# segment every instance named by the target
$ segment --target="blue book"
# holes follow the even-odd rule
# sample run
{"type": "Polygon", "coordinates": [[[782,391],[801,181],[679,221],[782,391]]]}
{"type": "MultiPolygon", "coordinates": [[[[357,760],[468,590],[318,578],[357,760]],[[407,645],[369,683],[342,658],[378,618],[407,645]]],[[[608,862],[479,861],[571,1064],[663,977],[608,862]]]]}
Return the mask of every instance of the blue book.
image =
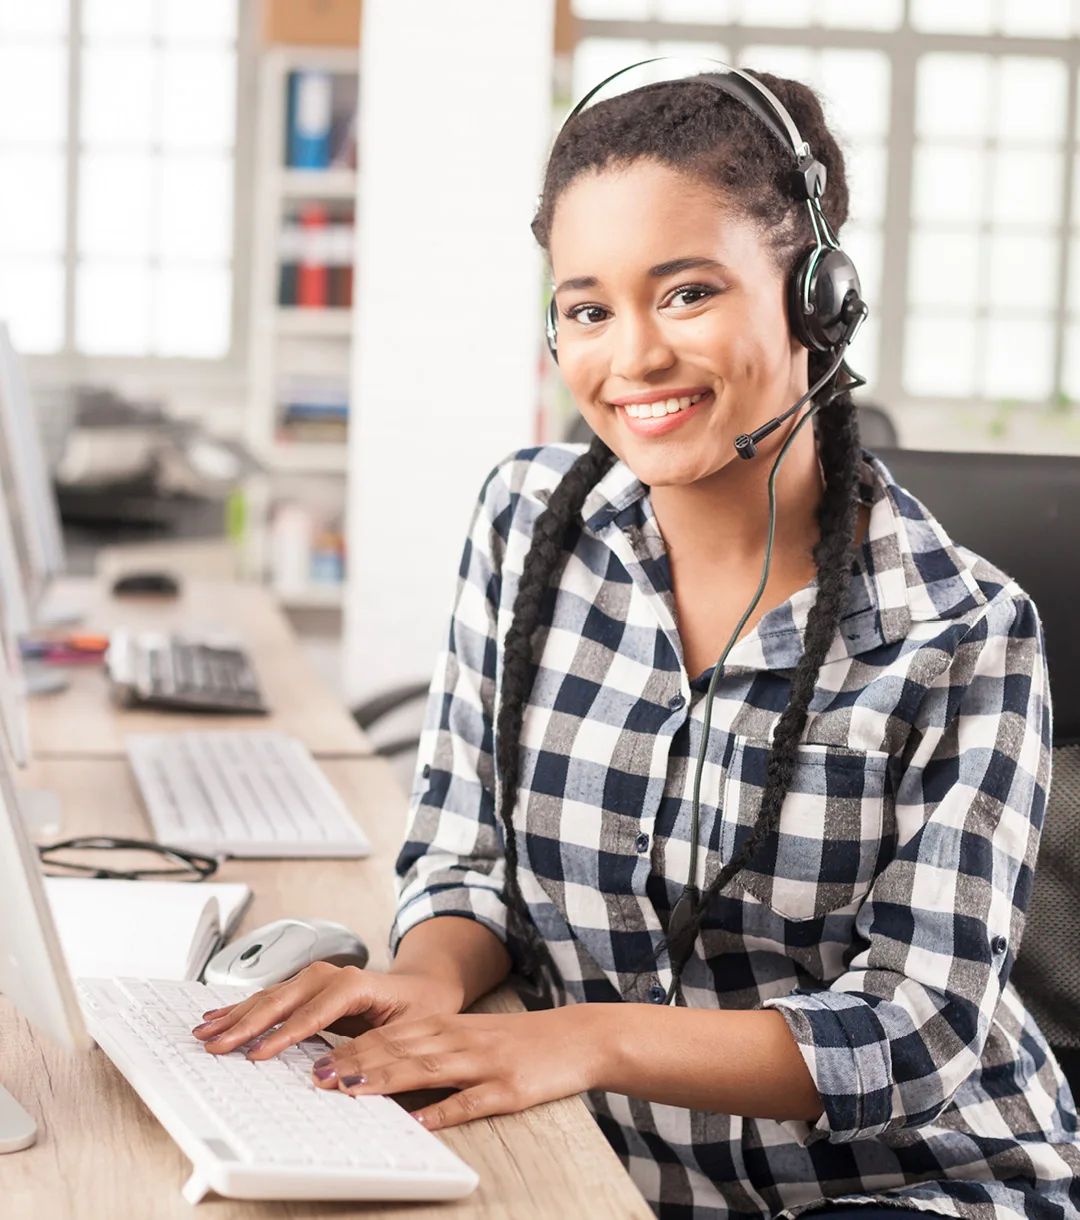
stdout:
{"type": "Polygon", "coordinates": [[[315,70],[301,70],[290,73],[288,95],[288,127],[287,158],[289,167],[307,169],[327,169],[331,160],[331,138],[333,111],[333,82],[329,72],[315,70]]]}

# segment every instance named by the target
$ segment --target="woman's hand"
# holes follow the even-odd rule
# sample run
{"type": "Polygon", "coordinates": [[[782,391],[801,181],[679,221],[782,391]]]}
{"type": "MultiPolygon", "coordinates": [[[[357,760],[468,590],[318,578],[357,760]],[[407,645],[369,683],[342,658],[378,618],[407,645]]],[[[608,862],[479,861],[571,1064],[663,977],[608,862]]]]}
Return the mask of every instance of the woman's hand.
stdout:
{"type": "Polygon", "coordinates": [[[205,1013],[206,1020],[192,1031],[212,1053],[226,1053],[252,1041],[249,1058],[269,1058],[345,1017],[364,1017],[373,1027],[404,1019],[415,1020],[459,1013],[463,1000],[461,989],[445,979],[404,973],[380,973],[318,961],[282,983],[266,988],[237,1004],[205,1013]]]}
{"type": "MultiPolygon", "coordinates": [[[[610,1017],[613,1006],[592,1004],[545,1011],[504,1015],[442,1014],[415,1021],[402,1021],[366,1033],[336,1048],[314,1066],[315,1081],[324,1088],[336,1087],[352,1095],[401,1093],[415,1090],[453,1088],[460,1092],[414,1113],[414,1117],[433,1130],[491,1115],[511,1113],[591,1089],[601,1075],[605,1041],[605,1014],[610,1017]]],[[[268,1043],[249,1057],[260,1060],[271,1054],[268,1043]]]]}

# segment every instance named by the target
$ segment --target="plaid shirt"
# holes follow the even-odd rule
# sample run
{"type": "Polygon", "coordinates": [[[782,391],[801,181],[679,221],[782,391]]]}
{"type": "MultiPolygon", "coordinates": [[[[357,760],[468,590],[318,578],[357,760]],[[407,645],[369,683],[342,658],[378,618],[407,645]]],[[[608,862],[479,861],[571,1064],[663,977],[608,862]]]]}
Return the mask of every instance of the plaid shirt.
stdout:
{"type": "MultiPolygon", "coordinates": [[[[700,1008],[776,1008],[783,1014],[820,1092],[824,1110],[816,1124],[741,1118],[596,1093],[588,1098],[598,1122],[660,1217],[766,1216],[831,1200],[892,1203],[976,1220],[1080,1215],[1080,1144],[1073,1100],[1040,1032],[1007,980],[1023,925],[1049,780],[1050,713],[1041,631],[1035,608],[1014,582],[950,540],[932,516],[867,455],[859,494],[870,509],[868,534],[855,562],[849,603],[819,677],[778,831],[715,900],[683,976],[682,1002],[700,1008]]],[[[544,981],[555,1002],[661,1002],[671,977],[663,927],[687,879],[691,793],[708,673],[691,679],[683,664],[668,562],[647,489],[618,461],[589,496],[554,597],[521,738],[521,782],[514,820],[522,890],[545,950],[544,981]]],[[[424,919],[445,914],[473,917],[507,940],[493,742],[504,638],[534,521],[581,448],[550,445],[516,454],[486,482],[465,548],[447,650],[435,675],[400,871],[400,903],[393,941],[424,919]]],[[[815,588],[811,584],[771,611],[734,647],[717,687],[703,783],[697,885],[704,889],[735,850],[758,814],[772,729],[787,701],[815,588]]]]}

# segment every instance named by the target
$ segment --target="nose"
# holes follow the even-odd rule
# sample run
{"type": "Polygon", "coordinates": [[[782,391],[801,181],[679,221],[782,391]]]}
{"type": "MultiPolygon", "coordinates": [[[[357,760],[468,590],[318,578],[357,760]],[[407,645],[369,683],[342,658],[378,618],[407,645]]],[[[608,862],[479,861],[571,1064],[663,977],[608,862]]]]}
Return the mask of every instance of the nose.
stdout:
{"type": "Polygon", "coordinates": [[[609,331],[610,341],[612,345],[610,370],[612,375],[628,382],[645,382],[651,374],[668,369],[675,363],[675,353],[666,338],[659,320],[648,314],[624,311],[614,319],[609,331]]]}

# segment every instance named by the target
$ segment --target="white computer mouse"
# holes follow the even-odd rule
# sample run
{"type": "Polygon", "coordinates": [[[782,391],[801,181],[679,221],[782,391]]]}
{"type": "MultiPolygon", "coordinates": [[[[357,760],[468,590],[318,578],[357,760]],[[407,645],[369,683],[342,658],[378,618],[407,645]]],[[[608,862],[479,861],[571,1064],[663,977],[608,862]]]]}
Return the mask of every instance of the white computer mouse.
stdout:
{"type": "Polygon", "coordinates": [[[204,982],[213,985],[239,985],[262,988],[284,980],[316,961],[329,961],[334,964],[364,966],[369,956],[366,946],[349,928],[335,922],[318,919],[281,919],[258,928],[232,941],[212,957],[204,971],[204,982]]]}

